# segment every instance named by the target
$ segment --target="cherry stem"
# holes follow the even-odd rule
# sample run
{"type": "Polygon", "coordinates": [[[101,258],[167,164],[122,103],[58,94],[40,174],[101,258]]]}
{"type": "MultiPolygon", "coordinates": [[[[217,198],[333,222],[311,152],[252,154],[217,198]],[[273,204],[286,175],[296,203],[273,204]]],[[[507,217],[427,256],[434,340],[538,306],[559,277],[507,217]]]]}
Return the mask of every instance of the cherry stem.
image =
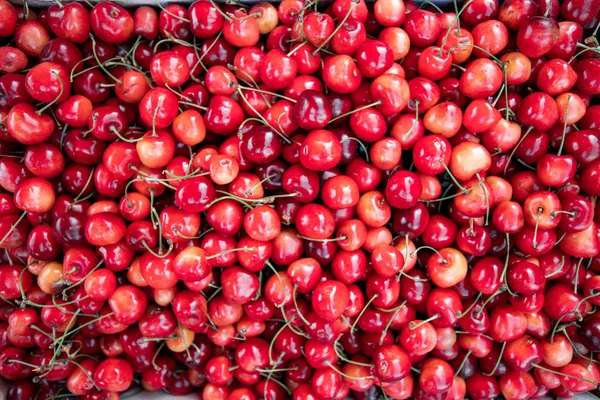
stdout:
{"type": "Polygon", "coordinates": [[[211,228],[204,231],[199,235],[195,236],[191,236],[185,235],[179,231],[176,227],[177,226],[172,226],[172,231],[178,236],[184,239],[191,240],[199,239],[203,237],[206,234],[214,230],[214,228],[211,228]]]}
{"type": "Polygon", "coordinates": [[[574,212],[563,210],[555,210],[549,215],[553,218],[556,218],[557,214],[565,214],[570,216],[573,217],[577,214],[574,212]]]}
{"type": "Polygon", "coordinates": [[[595,386],[596,388],[598,385],[598,383],[589,380],[584,378],[572,375],[567,374],[547,368],[543,367],[538,364],[533,363],[532,366],[535,368],[551,373],[561,376],[567,377],[575,379],[589,383],[595,386]]]}
{"type": "Polygon", "coordinates": [[[78,61],[73,67],[70,72],[70,82],[73,82],[73,78],[85,72],[98,68],[98,66],[93,66],[76,73],[75,72],[76,68],[81,64],[85,63],[85,62],[90,60],[93,59],[93,56],[88,56],[78,61]]]}
{"type": "Polygon", "coordinates": [[[249,87],[245,86],[238,85],[236,86],[240,89],[245,90],[262,93],[262,94],[267,95],[271,95],[275,97],[278,97],[296,104],[297,100],[288,97],[275,92],[267,91],[262,89],[249,87]]]}
{"type": "Polygon", "coordinates": [[[396,277],[397,281],[398,280],[402,277],[404,277],[413,281],[418,282],[428,282],[429,280],[430,279],[414,277],[408,274],[403,271],[400,271],[396,277]]]}
{"type": "MultiPolygon", "coordinates": [[[[204,58],[206,54],[209,54],[212,49],[216,44],[218,39],[221,37],[223,31],[221,29],[210,45],[202,55],[201,55],[197,52],[197,48],[198,47],[194,46],[196,53],[197,58],[198,56],[198,62],[206,71],[208,70],[204,64],[202,63],[202,59],[204,58]]],[[[193,70],[192,68],[192,72],[194,70],[196,66],[195,65],[193,70]]],[[[194,35],[194,43],[196,38],[194,35]]]]}
{"type": "Polygon", "coordinates": [[[508,167],[513,156],[516,151],[528,135],[533,129],[533,127],[529,127],[523,136],[522,136],[517,144],[512,150],[509,156],[503,172],[505,174],[506,174],[508,167]]]}
{"type": "MultiPolygon", "coordinates": [[[[484,178],[481,177],[479,173],[476,173],[476,177],[477,177],[479,181],[478,185],[480,185],[484,191],[484,195],[486,204],[486,212],[484,225],[487,226],[489,225],[489,214],[490,210],[489,197],[489,193],[487,187],[486,187],[484,178]]],[[[471,217],[470,221],[471,225],[471,231],[473,228],[473,220],[471,217]]]]}
{"type": "MultiPolygon", "coordinates": [[[[266,380],[266,384],[265,382],[263,393],[264,397],[262,397],[266,399],[268,398],[267,393],[268,385],[267,385],[270,380],[277,383],[278,384],[284,389],[289,396],[292,394],[289,388],[285,384],[281,382],[277,379],[273,378],[272,377],[273,372],[269,372],[267,375],[266,380]]],[[[277,364],[282,360],[285,355],[285,352],[282,352],[279,358],[276,362],[277,364]]]]}
{"type": "Polygon", "coordinates": [[[600,54],[600,50],[596,47],[591,47],[587,46],[582,43],[577,43],[577,45],[575,46],[585,49],[585,51],[590,51],[594,52],[598,54],[600,54]]]}
{"type": "Polygon", "coordinates": [[[370,162],[369,157],[369,153],[365,145],[362,141],[357,138],[349,136],[340,141],[340,144],[344,143],[346,141],[351,140],[355,141],[360,145],[363,150],[365,154],[365,158],[368,164],[370,162]]]}
{"type": "Polygon", "coordinates": [[[190,98],[186,96],[185,96],[169,86],[168,84],[165,84],[165,88],[177,96],[178,98],[183,99],[186,101],[191,102],[194,100],[190,98]]]}
{"type": "Polygon", "coordinates": [[[232,17],[228,14],[222,11],[218,5],[214,3],[214,1],[213,0],[209,0],[209,1],[213,6],[219,14],[221,14],[226,21],[230,22],[232,21],[232,17]]]}
{"type": "MultiPolygon", "coordinates": [[[[435,199],[429,200],[419,200],[420,202],[427,203],[442,202],[465,194],[463,193],[459,193],[461,192],[435,199]]],[[[453,184],[450,184],[450,185],[444,194],[452,188],[453,184]]]]}
{"type": "Polygon", "coordinates": [[[175,335],[174,336],[166,337],[161,337],[153,338],[143,337],[137,340],[138,345],[139,344],[149,342],[160,341],[171,340],[175,340],[179,337],[175,335]]]}
{"type": "Polygon", "coordinates": [[[89,298],[89,295],[86,295],[76,300],[73,300],[68,302],[64,302],[59,304],[56,303],[51,305],[47,304],[40,304],[33,302],[29,300],[24,300],[19,302],[20,304],[29,305],[40,308],[56,308],[65,313],[69,313],[69,311],[60,307],[73,304],[75,304],[80,301],[89,298]]]}
{"type": "Polygon", "coordinates": [[[374,365],[351,360],[347,358],[340,350],[337,346],[340,343],[336,341],[333,346],[335,352],[338,357],[338,358],[347,363],[348,363],[361,366],[370,367],[368,368],[373,367],[373,366],[374,365]]]}
{"type": "MultiPolygon", "coordinates": [[[[568,333],[566,330],[563,330],[562,332],[576,354],[580,357],[584,359],[587,357],[581,353],[578,348],[576,344],[573,342],[568,333]]],[[[599,361],[592,359],[592,362],[596,363],[600,363],[600,361],[599,361]]],[[[593,352],[590,352],[592,356],[593,356],[593,352]]]]}
{"type": "Polygon", "coordinates": [[[207,299],[206,302],[208,303],[212,300],[222,291],[222,287],[218,287],[207,299]]]}
{"type": "Polygon", "coordinates": [[[461,363],[458,368],[455,372],[454,375],[455,377],[458,376],[458,375],[466,363],[466,362],[468,358],[472,353],[472,350],[469,350],[465,355],[461,363]]]}
{"type": "Polygon", "coordinates": [[[155,362],[158,355],[164,346],[165,346],[166,342],[162,342],[158,347],[152,358],[151,363],[151,364],[156,371],[160,371],[160,367],[155,362]]]}
{"type": "Polygon", "coordinates": [[[207,260],[211,259],[227,254],[234,252],[241,251],[251,251],[256,252],[258,248],[254,247],[244,247],[242,248],[236,248],[223,251],[217,254],[216,254],[206,257],[207,260]]]}
{"type": "Polygon", "coordinates": [[[349,8],[347,13],[334,30],[325,41],[318,46],[312,53],[312,56],[315,57],[321,49],[323,49],[335,35],[343,26],[347,20],[350,16],[357,4],[359,4],[360,0],[352,0],[352,2],[349,8]]]}
{"type": "Polygon", "coordinates": [[[501,281],[503,285],[504,285],[507,291],[511,296],[515,297],[517,295],[513,292],[512,292],[506,280],[506,277],[508,269],[509,264],[510,248],[510,237],[509,233],[506,233],[505,235],[507,246],[507,251],[505,259],[503,271],[501,277],[501,281]]]}
{"type": "Polygon", "coordinates": [[[493,376],[498,368],[500,364],[507,342],[502,342],[502,347],[500,353],[499,353],[497,361],[493,369],[489,374],[485,373],[482,374],[488,376],[493,376]]]}
{"type": "Polygon", "coordinates": [[[111,78],[119,84],[122,84],[121,80],[117,78],[112,74],[108,71],[108,70],[103,64],[98,57],[96,48],[97,44],[93,35],[91,33],[90,35],[90,39],[92,43],[92,51],[94,58],[98,64],[99,67],[111,78]]]}
{"type": "Polygon", "coordinates": [[[206,107],[204,107],[197,104],[185,101],[180,101],[177,103],[192,107],[197,108],[203,111],[207,111],[209,109],[206,107]]]}
{"type": "Polygon", "coordinates": [[[220,333],[222,335],[237,341],[245,341],[248,339],[244,336],[242,337],[232,336],[225,332],[219,329],[208,315],[206,315],[207,319],[209,322],[208,326],[213,330],[216,332],[220,333]]]}
{"type": "Polygon", "coordinates": [[[169,11],[159,2],[157,4],[160,9],[167,14],[181,21],[189,24],[190,22],[191,21],[183,17],[177,15],[169,11]]]}
{"type": "MultiPolygon", "coordinates": [[[[576,267],[575,272],[574,292],[577,293],[578,289],[579,281],[579,272],[583,258],[580,258],[576,267]]],[[[574,309],[577,310],[577,308],[574,309]]]]}
{"type": "Polygon", "coordinates": [[[62,79],[57,72],[53,71],[51,73],[57,78],[59,82],[60,88],[59,94],[49,103],[48,103],[43,107],[36,112],[38,116],[42,115],[45,110],[46,110],[56,103],[60,99],[63,94],[64,90],[64,85],[62,79]]]}
{"type": "Polygon", "coordinates": [[[503,75],[504,82],[502,87],[499,92],[501,93],[503,88],[504,89],[505,97],[505,117],[506,121],[510,121],[510,112],[508,94],[508,88],[507,67],[507,63],[504,63],[500,66],[502,67],[503,75]]]}
{"type": "MultiPolygon", "coordinates": [[[[310,322],[304,317],[302,312],[298,306],[297,301],[296,294],[298,287],[299,286],[295,284],[293,290],[293,302],[297,313],[300,318],[307,326],[310,325],[310,322]]],[[[284,311],[282,314],[285,315],[284,311]]]]}
{"type": "Polygon", "coordinates": [[[446,260],[438,250],[430,246],[423,245],[416,249],[415,250],[411,255],[411,257],[413,257],[421,250],[425,249],[430,250],[437,254],[442,260],[443,265],[444,264],[448,264],[448,260],[446,260]]]}
{"type": "Polygon", "coordinates": [[[72,283],[68,286],[62,290],[63,296],[63,298],[66,297],[67,293],[68,290],[79,285],[84,282],[87,278],[104,263],[104,259],[101,259],[83,278],[74,283],[72,283]]]}
{"type": "Polygon", "coordinates": [[[172,241],[170,240],[166,241],[169,243],[169,247],[166,253],[164,254],[158,254],[162,252],[162,248],[160,248],[158,253],[157,253],[149,247],[145,240],[141,241],[143,247],[150,253],[156,257],[162,259],[166,258],[172,251],[174,246],[173,245],[172,241]]]}
{"type": "MultiPolygon", "coordinates": [[[[291,321],[286,321],[286,322],[276,333],[273,337],[270,343],[269,348],[268,354],[270,366],[275,364],[275,362],[272,357],[272,353],[274,345],[275,342],[277,338],[283,331],[283,330],[291,324],[291,321]]],[[[271,372],[273,371],[268,371],[271,372]]]]}
{"type": "Polygon", "coordinates": [[[273,372],[273,373],[277,372],[296,371],[299,369],[297,366],[296,367],[286,368],[266,369],[254,369],[257,371],[261,373],[268,373],[273,372]]]}
{"type": "Polygon", "coordinates": [[[163,95],[164,96],[159,96],[158,101],[153,114],[152,123],[152,137],[157,137],[156,128],[155,124],[158,113],[159,108],[163,106],[165,96],[163,95]]]}
{"type": "Polygon", "coordinates": [[[162,172],[166,175],[170,178],[165,180],[177,181],[199,176],[205,176],[210,175],[210,172],[204,172],[200,173],[202,170],[199,168],[192,171],[192,172],[182,176],[176,175],[172,173],[168,170],[163,170],[162,172]]]}
{"type": "Polygon", "coordinates": [[[407,140],[410,135],[417,125],[417,124],[419,121],[419,105],[420,103],[417,99],[414,104],[415,104],[415,119],[411,127],[403,136],[403,140],[407,140]]]}
{"type": "Polygon", "coordinates": [[[588,300],[600,296],[600,292],[594,294],[592,289],[592,294],[581,299],[577,304],[575,308],[575,310],[578,310],[581,305],[588,300]]]}
{"type": "Polygon", "coordinates": [[[546,280],[547,279],[554,276],[555,275],[561,272],[565,264],[565,258],[564,254],[561,258],[562,260],[560,265],[558,269],[550,274],[545,276],[546,280]]]}
{"type": "Polygon", "coordinates": [[[501,287],[487,298],[482,304],[480,309],[476,312],[476,317],[479,317],[489,302],[495,298],[498,295],[504,292],[506,290],[505,289],[501,287]]]}
{"type": "Polygon", "coordinates": [[[40,370],[40,368],[46,367],[45,365],[41,366],[32,364],[27,362],[15,359],[8,359],[7,358],[6,363],[11,364],[18,364],[26,366],[31,368],[35,370],[40,370]]]}
{"type": "Polygon", "coordinates": [[[137,178],[141,181],[145,180],[151,182],[155,182],[159,183],[168,188],[172,190],[176,190],[177,188],[167,183],[168,179],[162,179],[153,177],[145,172],[131,165],[130,164],[129,168],[134,171],[138,174],[137,178]]]}
{"type": "Polygon", "coordinates": [[[473,302],[466,310],[462,311],[458,311],[456,314],[456,318],[460,319],[461,318],[468,314],[473,308],[480,300],[482,296],[482,295],[481,291],[477,296],[473,302]]]}
{"type": "Polygon", "coordinates": [[[572,314],[578,316],[576,317],[580,317],[580,315],[576,308],[575,310],[567,312],[560,316],[555,323],[552,330],[550,337],[550,343],[554,343],[554,337],[556,333],[562,330],[562,329],[563,328],[559,329],[560,322],[567,316],[572,314]]]}
{"type": "Polygon", "coordinates": [[[351,327],[350,332],[354,332],[359,321],[362,316],[372,302],[379,297],[379,294],[375,293],[364,306],[360,313],[358,315],[356,319],[351,327]]]}
{"type": "Polygon", "coordinates": [[[219,201],[228,200],[226,199],[234,200],[242,204],[248,208],[253,209],[254,207],[248,203],[243,199],[237,196],[231,195],[227,195],[215,199],[207,206],[207,210],[211,206],[219,202],[219,201]]]}
{"type": "Polygon", "coordinates": [[[419,8],[424,8],[422,7],[426,4],[430,5],[434,8],[440,13],[443,13],[443,10],[436,4],[428,0],[423,0],[419,8]]]}
{"type": "Polygon", "coordinates": [[[461,190],[463,194],[468,194],[470,191],[463,187],[453,175],[450,170],[448,166],[442,161],[440,159],[440,163],[446,171],[449,176],[455,185],[461,190]]]}
{"type": "Polygon", "coordinates": [[[70,357],[69,362],[73,364],[77,367],[81,369],[81,370],[86,376],[95,388],[97,391],[101,391],[99,387],[96,384],[91,374],[81,365],[70,357]]]}
{"type": "Polygon", "coordinates": [[[287,56],[290,57],[295,53],[302,47],[308,43],[305,42],[303,42],[293,47],[289,53],[288,52],[287,56]]]}
{"type": "Polygon", "coordinates": [[[270,125],[268,121],[259,113],[245,97],[241,89],[238,86],[237,90],[240,95],[241,98],[260,120],[267,126],[274,130],[287,144],[291,144],[292,143],[290,139],[283,133],[279,131],[270,125]]]}
{"type": "Polygon", "coordinates": [[[498,92],[494,100],[491,104],[494,106],[496,106],[497,103],[504,92],[504,86],[505,84],[503,83],[500,90],[498,92]]]}
{"type": "Polygon", "coordinates": [[[329,121],[330,124],[333,123],[338,120],[353,114],[362,110],[377,106],[382,104],[382,100],[378,100],[378,101],[362,106],[348,112],[339,115],[329,121]]]}
{"type": "Polygon", "coordinates": [[[505,67],[505,66],[503,62],[494,55],[487,50],[479,46],[473,44],[467,43],[465,43],[453,49],[452,48],[448,51],[457,50],[466,47],[472,47],[485,53],[492,58],[504,71],[505,67]]]}
{"type": "Polygon", "coordinates": [[[557,155],[560,156],[562,152],[564,145],[567,126],[569,112],[570,104],[572,97],[570,94],[568,97],[565,113],[563,129],[560,146],[557,155]]]}
{"type": "Polygon", "coordinates": [[[364,376],[358,377],[348,375],[342,372],[339,368],[335,367],[332,363],[327,360],[324,365],[326,365],[343,377],[352,380],[356,380],[373,379],[374,377],[375,376],[370,376],[362,377],[364,376]]]}
{"type": "Polygon", "coordinates": [[[14,230],[26,216],[27,214],[27,212],[23,212],[16,222],[15,222],[4,236],[0,241],[0,245],[7,239],[14,230]]]}
{"type": "MultiPolygon", "coordinates": [[[[78,315],[82,310],[78,309],[73,315],[70,320],[65,331],[58,342],[53,342],[53,344],[57,344],[56,349],[53,353],[53,357],[47,365],[53,367],[59,354],[62,350],[64,342],[67,336],[73,333],[79,329],[83,326],[85,326],[85,324],[77,328],[69,333],[70,328],[74,326],[74,321],[76,320],[78,315]]],[[[46,376],[47,374],[51,372],[52,368],[50,368],[47,373],[40,375],[40,377],[46,376]]]]}
{"type": "Polygon", "coordinates": [[[302,239],[305,240],[317,242],[324,242],[322,243],[330,242],[343,241],[348,239],[349,238],[345,235],[336,238],[322,239],[317,239],[311,238],[298,234],[296,234],[297,237],[302,239]]]}
{"type": "MultiPolygon", "coordinates": [[[[274,273],[277,276],[280,283],[283,291],[284,293],[284,303],[288,295],[287,291],[286,286],[283,281],[279,273],[275,267],[267,260],[265,263],[274,273]]],[[[275,305],[278,306],[283,306],[284,304],[280,304],[282,305],[275,305]]]]}
{"type": "Polygon", "coordinates": [[[379,343],[380,347],[382,345],[385,338],[385,334],[387,333],[391,326],[395,318],[400,311],[405,305],[406,303],[406,299],[400,306],[396,307],[394,312],[392,316],[387,323],[385,328],[382,332],[382,334],[380,338],[379,343]]]}
{"type": "Polygon", "coordinates": [[[408,326],[409,330],[413,330],[418,328],[426,324],[439,318],[441,316],[438,314],[436,314],[432,316],[415,324],[414,321],[409,322],[408,326]]]}
{"type": "Polygon", "coordinates": [[[440,52],[441,52],[443,48],[444,48],[448,37],[454,26],[454,24],[457,24],[457,35],[460,36],[460,20],[459,18],[468,5],[469,5],[475,0],[470,0],[466,2],[463,6],[459,12],[456,0],[453,1],[455,7],[456,15],[450,26],[447,31],[442,41],[440,48],[440,52]]]}

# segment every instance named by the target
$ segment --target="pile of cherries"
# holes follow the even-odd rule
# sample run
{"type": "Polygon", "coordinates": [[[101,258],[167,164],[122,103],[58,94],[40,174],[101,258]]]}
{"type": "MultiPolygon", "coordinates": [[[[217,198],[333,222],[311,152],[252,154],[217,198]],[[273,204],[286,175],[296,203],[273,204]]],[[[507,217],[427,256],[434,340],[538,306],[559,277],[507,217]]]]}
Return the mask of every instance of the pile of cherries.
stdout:
{"type": "Polygon", "coordinates": [[[600,157],[600,0],[468,0],[441,10],[435,4],[398,0],[335,0],[327,5],[310,0],[218,5],[209,0],[183,5],[126,9],[111,2],[54,4],[46,9],[19,8],[0,1],[0,225],[0,377],[11,381],[7,399],[115,399],[132,387],[175,394],[199,393],[204,400],[463,399],[570,397],[597,389],[600,379],[600,157]]]}

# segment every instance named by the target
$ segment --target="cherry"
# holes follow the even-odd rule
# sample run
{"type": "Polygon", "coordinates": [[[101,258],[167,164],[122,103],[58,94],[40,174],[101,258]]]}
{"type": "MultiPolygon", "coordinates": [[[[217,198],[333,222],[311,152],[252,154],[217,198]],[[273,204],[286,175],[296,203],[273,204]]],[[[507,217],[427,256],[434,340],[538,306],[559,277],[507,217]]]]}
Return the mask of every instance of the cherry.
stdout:
{"type": "Polygon", "coordinates": [[[408,354],[399,345],[385,345],[377,348],[372,354],[374,365],[373,370],[378,379],[383,382],[394,382],[402,379],[409,374],[409,370],[410,360],[408,354]]]}
{"type": "Polygon", "coordinates": [[[588,4],[584,2],[580,2],[573,0],[567,1],[562,4],[560,9],[561,15],[570,21],[576,22],[583,26],[590,22],[594,17],[594,8],[595,2],[588,4]]]}
{"type": "Polygon", "coordinates": [[[118,44],[123,43],[129,39],[133,32],[134,26],[133,17],[123,8],[115,4],[106,2],[97,4],[90,13],[90,24],[92,32],[101,40],[110,44],[118,44]]]}
{"type": "Polygon", "coordinates": [[[157,37],[158,33],[158,15],[156,11],[152,8],[147,6],[141,6],[134,11],[133,18],[133,33],[139,35],[143,36],[146,40],[153,40],[157,37]]]}
{"type": "Polygon", "coordinates": [[[32,20],[26,20],[19,24],[14,32],[15,40],[17,47],[29,56],[38,57],[44,47],[51,39],[48,31],[40,22],[32,20]]]}
{"type": "Polygon", "coordinates": [[[506,374],[501,376],[499,380],[499,385],[502,395],[512,398],[527,398],[533,394],[535,390],[535,382],[530,373],[510,370],[506,374]]]}
{"type": "Polygon", "coordinates": [[[551,50],[557,42],[560,30],[558,23],[550,18],[533,16],[526,20],[519,28],[517,36],[517,44],[520,50],[527,56],[531,58],[535,57],[539,57],[545,54],[551,50]],[[536,45],[532,44],[531,40],[535,40],[536,45]]]}
{"type": "Polygon", "coordinates": [[[18,17],[17,10],[7,1],[3,1],[0,4],[0,10],[2,17],[2,21],[0,33],[0,37],[7,37],[13,35],[18,21],[18,17]]]}
{"type": "Polygon", "coordinates": [[[6,127],[9,133],[14,139],[23,144],[37,144],[43,142],[51,136],[54,130],[55,124],[53,119],[46,114],[39,113],[33,106],[25,103],[20,103],[11,108],[6,121],[6,127]]]}
{"type": "Polygon", "coordinates": [[[386,199],[392,207],[400,209],[407,209],[413,207],[417,202],[422,192],[422,185],[416,174],[408,171],[396,171],[390,178],[386,186],[386,199]]]}
{"type": "Polygon", "coordinates": [[[469,64],[460,79],[460,92],[466,96],[474,99],[491,97],[502,85],[502,71],[496,63],[487,59],[477,59],[469,64]]]}
{"type": "Polygon", "coordinates": [[[328,88],[337,93],[344,94],[350,93],[356,90],[360,84],[362,76],[354,61],[348,55],[337,55],[326,59],[323,68],[323,79],[328,88]]]}
{"type": "Polygon", "coordinates": [[[177,97],[171,92],[162,88],[154,88],[149,91],[142,99],[139,106],[140,117],[146,126],[159,129],[165,128],[172,123],[177,115],[177,97]]]}
{"type": "Polygon", "coordinates": [[[427,111],[423,119],[424,127],[433,133],[449,138],[455,135],[459,131],[463,118],[462,112],[458,106],[451,102],[443,102],[435,105],[427,111]]]}
{"type": "Polygon", "coordinates": [[[133,381],[133,371],[131,366],[126,360],[115,358],[107,358],[98,364],[94,372],[93,378],[95,383],[100,389],[108,391],[116,391],[121,392],[127,390],[133,381]]]}
{"type": "Polygon", "coordinates": [[[575,71],[578,75],[576,86],[581,91],[586,94],[593,95],[598,93],[600,89],[600,81],[594,78],[595,74],[600,68],[600,63],[596,62],[596,60],[589,58],[587,58],[578,63],[575,67],[575,71]]]}
{"type": "Polygon", "coordinates": [[[448,53],[444,54],[439,47],[431,46],[423,50],[417,66],[419,74],[434,81],[441,80],[450,70],[452,62],[452,56],[448,53]]]}
{"type": "Polygon", "coordinates": [[[325,130],[314,130],[307,135],[302,144],[300,155],[300,161],[306,168],[317,171],[321,171],[329,169],[338,164],[341,158],[342,147],[340,141],[332,132],[325,130]]]}
{"type": "Polygon", "coordinates": [[[419,383],[421,390],[426,393],[441,393],[447,391],[452,387],[454,375],[451,365],[442,359],[430,358],[423,362],[419,383]]]}
{"type": "Polygon", "coordinates": [[[403,25],[404,28],[411,41],[415,46],[422,47],[432,44],[441,32],[441,25],[439,20],[433,12],[422,10],[417,10],[407,15],[403,25]]]}

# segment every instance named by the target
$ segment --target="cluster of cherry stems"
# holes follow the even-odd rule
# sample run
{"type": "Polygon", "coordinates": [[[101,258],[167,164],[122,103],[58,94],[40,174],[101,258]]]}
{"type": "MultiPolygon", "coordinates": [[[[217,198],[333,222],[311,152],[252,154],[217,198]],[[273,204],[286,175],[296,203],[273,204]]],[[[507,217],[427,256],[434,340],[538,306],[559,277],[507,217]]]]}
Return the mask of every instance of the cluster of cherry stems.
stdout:
{"type": "Polygon", "coordinates": [[[7,399],[116,399],[132,386],[175,394],[200,393],[205,400],[436,399],[523,399],[573,395],[597,389],[600,377],[600,269],[600,115],[599,0],[470,0],[441,11],[435,4],[398,0],[338,0],[322,5],[312,0],[286,0],[249,6],[200,0],[190,6],[124,8],[111,2],[55,4],[46,9],[19,8],[0,1],[0,215],[0,377],[11,381],[7,399]]]}

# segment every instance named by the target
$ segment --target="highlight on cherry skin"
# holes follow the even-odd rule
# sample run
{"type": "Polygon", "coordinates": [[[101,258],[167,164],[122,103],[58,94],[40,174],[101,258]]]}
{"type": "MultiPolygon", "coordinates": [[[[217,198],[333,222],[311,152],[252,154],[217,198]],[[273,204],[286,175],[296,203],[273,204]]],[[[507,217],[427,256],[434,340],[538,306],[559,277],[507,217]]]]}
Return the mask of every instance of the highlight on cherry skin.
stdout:
{"type": "Polygon", "coordinates": [[[59,399],[116,400],[132,389],[213,400],[524,399],[569,398],[597,392],[600,375],[600,0],[458,0],[447,2],[400,0],[287,0],[251,3],[200,1],[124,7],[124,2],[51,2],[43,8],[0,2],[0,375],[7,388],[0,396],[10,400],[59,399]]]}

